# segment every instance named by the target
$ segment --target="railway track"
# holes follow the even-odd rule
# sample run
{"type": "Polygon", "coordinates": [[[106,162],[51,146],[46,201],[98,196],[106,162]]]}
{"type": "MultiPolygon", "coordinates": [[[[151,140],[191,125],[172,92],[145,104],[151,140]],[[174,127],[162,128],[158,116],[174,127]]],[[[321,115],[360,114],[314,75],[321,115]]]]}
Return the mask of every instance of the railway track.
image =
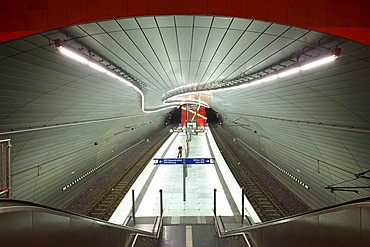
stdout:
{"type": "Polygon", "coordinates": [[[225,143],[223,139],[215,127],[211,126],[212,133],[219,148],[225,160],[233,174],[235,178],[239,184],[244,190],[245,194],[255,210],[258,215],[263,222],[285,217],[287,215],[279,207],[268,193],[258,181],[258,179],[249,171],[247,167],[237,156],[235,152],[229,145],[225,143]]]}
{"type": "Polygon", "coordinates": [[[122,175],[116,182],[116,183],[107,190],[93,205],[89,210],[87,214],[88,216],[104,220],[108,220],[131,187],[143,170],[150,161],[156,152],[163,144],[167,139],[169,135],[164,135],[156,144],[152,146],[150,150],[143,155],[142,157],[138,157],[122,175]]]}

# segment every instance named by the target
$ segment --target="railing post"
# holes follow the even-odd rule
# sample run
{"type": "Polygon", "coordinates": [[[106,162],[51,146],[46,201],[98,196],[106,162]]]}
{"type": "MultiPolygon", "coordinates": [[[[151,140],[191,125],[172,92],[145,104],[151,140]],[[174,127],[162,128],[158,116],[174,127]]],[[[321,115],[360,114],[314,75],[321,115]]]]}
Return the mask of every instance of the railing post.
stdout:
{"type": "Polygon", "coordinates": [[[132,213],[134,225],[136,225],[135,214],[135,199],[134,190],[132,190],[132,213]]]}
{"type": "Polygon", "coordinates": [[[216,191],[218,190],[214,189],[214,212],[215,216],[217,216],[216,205],[216,191]]]}
{"type": "Polygon", "coordinates": [[[160,196],[160,215],[162,218],[163,212],[163,196],[162,189],[159,190],[160,196]]]}
{"type": "Polygon", "coordinates": [[[244,223],[244,206],[245,202],[244,201],[244,188],[242,188],[242,208],[241,212],[242,210],[241,222],[242,226],[244,223]]]}
{"type": "Polygon", "coordinates": [[[187,159],[183,158],[183,200],[185,203],[186,199],[186,160],[187,159]]]}

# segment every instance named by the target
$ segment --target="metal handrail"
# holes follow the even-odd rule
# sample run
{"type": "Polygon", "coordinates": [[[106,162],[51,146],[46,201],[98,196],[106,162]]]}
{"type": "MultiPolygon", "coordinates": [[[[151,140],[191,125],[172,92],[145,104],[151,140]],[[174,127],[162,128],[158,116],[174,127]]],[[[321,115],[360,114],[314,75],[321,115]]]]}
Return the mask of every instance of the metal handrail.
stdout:
{"type": "Polygon", "coordinates": [[[158,218],[160,216],[156,216],[158,217],[155,217],[155,219],[152,230],[153,234],[155,231],[155,229],[157,224],[158,218]]]}
{"type": "Polygon", "coordinates": [[[87,220],[91,220],[95,222],[99,222],[99,224],[107,225],[112,227],[123,228],[123,229],[150,236],[151,232],[139,229],[134,228],[129,226],[122,226],[105,221],[100,219],[94,218],[87,216],[65,211],[60,209],[54,208],[48,206],[42,205],[36,203],[23,201],[14,199],[0,198],[0,213],[9,213],[21,211],[32,211],[37,210],[38,212],[53,213],[54,215],[67,216],[71,218],[82,218],[87,220]]]}
{"type": "Polygon", "coordinates": [[[134,247],[138,238],[141,237],[153,238],[158,239],[160,235],[162,229],[163,223],[163,213],[161,216],[157,216],[156,218],[152,232],[148,232],[148,234],[138,233],[135,234],[133,242],[131,245],[131,247],[134,247]],[[158,224],[157,231],[154,230],[156,224],[157,226],[158,219],[159,217],[159,222],[158,224]]]}
{"type": "Polygon", "coordinates": [[[224,223],[222,219],[222,217],[223,216],[219,215],[219,218],[221,222],[222,226],[224,230],[224,232],[227,232],[227,230],[224,223]]]}
{"type": "Polygon", "coordinates": [[[314,210],[307,212],[291,216],[274,220],[268,222],[264,222],[256,225],[248,226],[237,229],[232,229],[226,234],[221,232],[219,222],[217,221],[217,217],[214,213],[214,219],[216,223],[217,231],[220,239],[221,238],[237,236],[242,236],[248,245],[250,247],[252,246],[249,241],[247,236],[250,235],[248,231],[249,231],[263,227],[271,226],[292,221],[301,219],[304,217],[308,217],[324,213],[333,212],[336,210],[345,209],[355,207],[361,205],[365,205],[369,208],[370,198],[362,198],[351,201],[319,209],[314,210]]]}
{"type": "Polygon", "coordinates": [[[227,231],[226,230],[222,220],[222,218],[220,215],[219,217],[221,221],[221,225],[222,224],[225,231],[225,233],[221,233],[220,225],[219,225],[216,214],[215,214],[213,210],[213,215],[215,222],[216,228],[218,235],[219,238],[226,238],[230,237],[241,236],[244,240],[248,247],[252,247],[252,246],[249,241],[247,237],[247,234],[244,232],[233,233],[229,233],[225,234],[227,231]]]}
{"type": "Polygon", "coordinates": [[[213,215],[216,227],[216,228],[218,235],[219,238],[222,236],[218,221],[217,222],[217,217],[214,212],[213,210],[213,215]]]}

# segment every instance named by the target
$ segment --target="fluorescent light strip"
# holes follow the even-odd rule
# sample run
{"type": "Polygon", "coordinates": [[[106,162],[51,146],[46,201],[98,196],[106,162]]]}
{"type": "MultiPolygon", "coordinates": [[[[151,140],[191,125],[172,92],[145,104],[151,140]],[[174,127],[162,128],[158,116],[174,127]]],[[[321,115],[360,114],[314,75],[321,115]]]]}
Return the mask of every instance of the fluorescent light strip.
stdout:
{"type": "Polygon", "coordinates": [[[200,84],[193,83],[195,84],[186,85],[178,87],[167,92],[170,93],[174,91],[178,91],[177,90],[185,88],[184,89],[191,87],[197,86],[200,84]]]}
{"type": "MultiPolygon", "coordinates": [[[[129,81],[111,71],[110,71],[93,61],[89,60],[86,55],[80,55],[76,52],[62,45],[60,40],[56,40],[55,43],[58,49],[61,53],[74,60],[90,67],[95,70],[105,74],[124,83],[126,85],[132,88],[140,94],[141,98],[141,110],[145,113],[151,113],[160,111],[171,108],[186,103],[190,103],[194,102],[194,99],[183,98],[179,99],[177,97],[198,94],[206,94],[214,92],[219,92],[229,90],[233,90],[257,85],[265,82],[272,81],[278,78],[288,76],[296,73],[302,70],[307,70],[330,62],[334,60],[339,56],[340,50],[339,48],[332,49],[329,57],[325,57],[292,69],[285,69],[281,72],[268,75],[251,81],[246,83],[228,87],[182,93],[169,97],[163,100],[163,105],[158,106],[151,109],[145,109],[145,97],[142,91],[136,86],[129,81]],[[168,102],[170,100],[173,102],[168,102]]],[[[168,92],[173,92],[182,89],[189,89],[199,84],[192,84],[173,89],[168,92]]],[[[198,100],[199,103],[208,108],[210,107],[206,102],[198,100]]]]}
{"type": "Polygon", "coordinates": [[[336,56],[333,56],[332,54],[332,56],[321,59],[304,65],[299,68],[302,70],[307,70],[312,68],[317,67],[324,64],[328,63],[335,60],[336,58],[336,56]]]}
{"type": "Polygon", "coordinates": [[[291,75],[299,72],[301,69],[300,67],[296,67],[298,68],[294,68],[292,69],[286,70],[278,74],[278,77],[283,77],[291,75]]]}
{"type": "Polygon", "coordinates": [[[188,103],[198,104],[207,108],[210,108],[209,104],[204,101],[195,99],[187,98],[176,98],[172,99],[168,99],[163,101],[163,104],[167,105],[176,104],[180,104],[180,105],[188,103]],[[168,102],[169,101],[171,102],[168,102]]]}
{"type": "Polygon", "coordinates": [[[89,61],[88,64],[90,67],[100,72],[105,73],[107,72],[107,70],[101,66],[93,62],[89,61]]]}
{"type": "MultiPolygon", "coordinates": [[[[245,83],[237,85],[221,88],[212,89],[197,91],[182,93],[172,96],[171,96],[166,99],[172,99],[176,97],[196,94],[209,93],[220,92],[229,90],[233,90],[257,85],[265,82],[272,81],[278,78],[285,77],[297,73],[302,70],[308,70],[333,61],[339,56],[340,52],[340,48],[335,48],[320,55],[313,59],[315,61],[308,62],[304,62],[299,66],[295,64],[282,70],[279,73],[277,72],[258,78],[257,78],[245,83]],[[294,67],[295,68],[289,68],[294,67]]],[[[177,88],[170,92],[176,91],[180,89],[186,89],[183,87],[177,88]]],[[[187,87],[188,89],[191,87],[187,87]]]]}
{"type": "Polygon", "coordinates": [[[261,79],[261,82],[266,82],[274,80],[278,78],[278,75],[274,74],[276,75],[270,75],[265,77],[261,79]]]}
{"type": "Polygon", "coordinates": [[[89,61],[85,58],[70,50],[63,47],[58,47],[59,51],[63,54],[74,60],[83,64],[88,64],[89,61]]]}
{"type": "MultiPolygon", "coordinates": [[[[171,103],[167,102],[163,102],[163,105],[158,106],[151,109],[145,109],[145,97],[142,91],[136,86],[129,81],[113,72],[108,70],[94,61],[90,61],[90,58],[85,55],[80,55],[78,51],[74,51],[74,49],[62,45],[60,40],[56,40],[55,43],[59,51],[64,55],[78,62],[88,66],[93,69],[97,71],[105,74],[113,78],[118,80],[128,86],[132,88],[140,94],[141,98],[141,110],[145,113],[152,113],[161,111],[175,107],[180,105],[184,103],[193,103],[194,100],[185,99],[181,99],[181,101],[176,101],[171,103]]],[[[207,107],[210,107],[205,102],[201,104],[207,107]]]]}

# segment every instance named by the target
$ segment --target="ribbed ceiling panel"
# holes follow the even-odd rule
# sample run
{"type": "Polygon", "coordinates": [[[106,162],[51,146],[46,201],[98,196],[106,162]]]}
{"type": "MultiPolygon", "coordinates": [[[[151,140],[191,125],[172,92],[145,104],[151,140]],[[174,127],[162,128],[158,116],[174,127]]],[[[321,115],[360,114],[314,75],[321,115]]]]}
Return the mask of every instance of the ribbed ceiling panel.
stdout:
{"type": "Polygon", "coordinates": [[[342,186],[369,186],[368,180],[363,178],[356,179],[356,174],[370,170],[369,156],[370,144],[370,48],[341,38],[281,24],[236,18],[205,16],[153,16],[86,23],[50,31],[5,43],[0,45],[0,129],[5,137],[11,138],[13,143],[12,157],[14,176],[15,193],[18,197],[53,204],[67,196],[60,189],[83,174],[89,171],[163,126],[165,111],[153,114],[144,114],[141,110],[141,98],[134,90],[118,81],[62,56],[55,47],[54,40],[59,39],[106,65],[119,68],[139,80],[145,95],[145,107],[152,107],[161,104],[163,95],[179,87],[193,84],[199,89],[213,85],[223,85],[242,74],[249,75],[266,70],[271,72],[271,66],[298,52],[307,57],[324,52],[327,48],[340,47],[341,56],[330,64],[248,88],[210,93],[210,105],[223,116],[225,128],[237,137],[280,168],[270,165],[286,184],[312,207],[322,206],[367,195],[369,190],[361,189],[358,194],[351,192],[330,192],[325,186],[338,184],[342,186]],[[310,186],[308,190],[286,175],[283,170],[310,186]]]}

